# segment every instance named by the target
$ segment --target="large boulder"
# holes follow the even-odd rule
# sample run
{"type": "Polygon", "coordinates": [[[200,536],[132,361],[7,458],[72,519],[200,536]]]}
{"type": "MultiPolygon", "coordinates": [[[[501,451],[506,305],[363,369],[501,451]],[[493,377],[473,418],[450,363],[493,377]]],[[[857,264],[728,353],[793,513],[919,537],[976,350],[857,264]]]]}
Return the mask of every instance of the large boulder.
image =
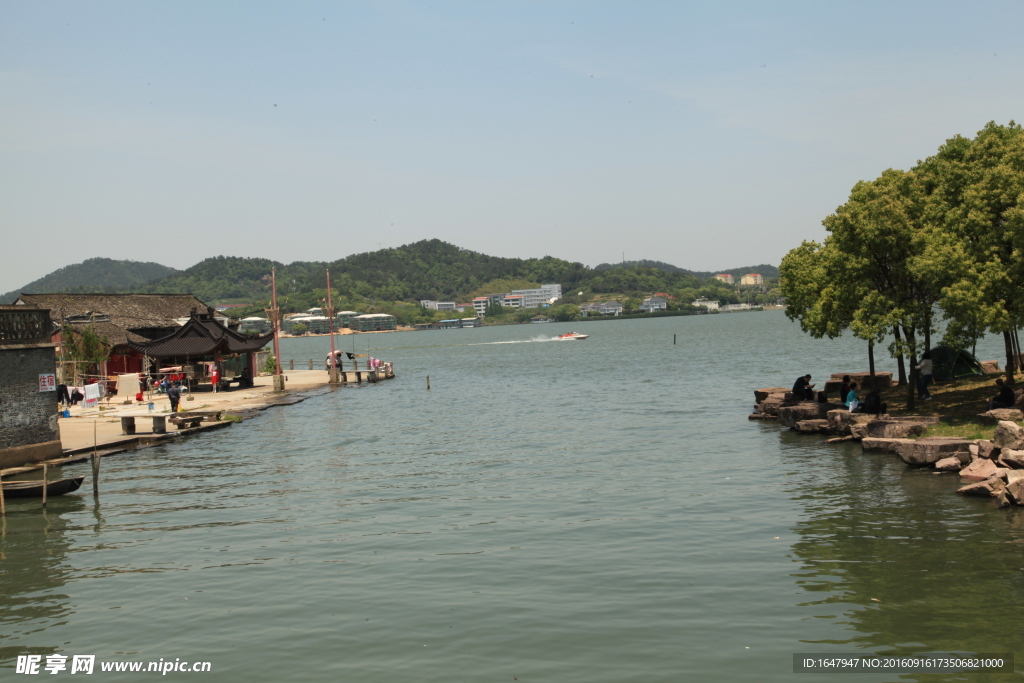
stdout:
{"type": "Polygon", "coordinates": [[[982,370],[985,374],[989,374],[1001,372],[1000,366],[998,361],[994,360],[987,360],[985,361],[979,361],[982,370]]]}
{"type": "Polygon", "coordinates": [[[948,457],[940,460],[935,463],[934,466],[936,470],[947,472],[958,472],[963,468],[963,464],[959,458],[955,457],[948,457]]]}
{"type": "Polygon", "coordinates": [[[749,415],[747,419],[754,421],[773,421],[777,420],[777,416],[771,415],[756,412],[749,415]]]}
{"type": "Polygon", "coordinates": [[[979,458],[960,470],[960,477],[967,481],[980,482],[996,476],[1000,473],[1000,468],[991,460],[979,458]]]}
{"type": "Polygon", "coordinates": [[[922,435],[929,426],[921,423],[889,420],[875,420],[851,427],[851,434],[855,436],[881,438],[908,438],[922,435]]]}
{"type": "Polygon", "coordinates": [[[759,389],[754,391],[755,399],[755,403],[760,403],[773,394],[784,394],[790,389],[783,387],[770,387],[759,389]]]}
{"type": "Polygon", "coordinates": [[[779,410],[785,403],[781,396],[773,394],[758,404],[759,412],[763,414],[777,417],[779,410]]]}
{"type": "Polygon", "coordinates": [[[904,442],[912,442],[912,440],[907,439],[866,437],[861,440],[862,451],[867,452],[881,452],[898,453],[898,447],[904,442]]]}
{"type": "Polygon", "coordinates": [[[813,419],[811,420],[802,420],[797,422],[795,426],[796,431],[803,433],[818,434],[826,434],[829,430],[828,420],[824,419],[813,419]]]}
{"type": "Polygon", "coordinates": [[[899,439],[896,448],[897,454],[905,463],[915,466],[931,465],[947,457],[957,457],[966,462],[970,460],[970,452],[969,447],[973,443],[965,439],[953,437],[925,437],[918,439],[899,439]]]}
{"type": "Polygon", "coordinates": [[[979,496],[996,498],[1004,491],[1006,486],[1002,480],[994,477],[989,479],[964,486],[957,490],[957,493],[970,496],[979,496]]]}
{"type": "Polygon", "coordinates": [[[1003,449],[999,455],[999,462],[1005,466],[1014,469],[1019,469],[1024,470],[1024,450],[1017,450],[1003,449]]]}
{"type": "Polygon", "coordinates": [[[1024,450],[1024,429],[1015,423],[1010,421],[1000,421],[997,425],[993,437],[992,442],[1001,449],[1024,450]]]}
{"type": "Polygon", "coordinates": [[[979,458],[994,460],[998,458],[1002,450],[994,444],[991,440],[983,439],[977,441],[977,454],[979,458]]]}
{"type": "Polygon", "coordinates": [[[1004,491],[1011,502],[1019,506],[1024,506],[1024,479],[1016,479],[1006,484],[1004,491]]]}
{"type": "Polygon", "coordinates": [[[779,422],[784,425],[792,428],[796,428],[796,422],[803,420],[810,420],[825,419],[829,410],[833,410],[839,407],[835,404],[826,403],[804,402],[795,405],[787,406],[783,406],[778,409],[779,422]]]}
{"type": "Polygon", "coordinates": [[[851,427],[856,424],[863,424],[877,419],[877,416],[863,413],[850,413],[849,409],[839,409],[829,410],[826,416],[830,424],[830,428],[835,432],[846,435],[851,433],[851,427]]]}
{"type": "Polygon", "coordinates": [[[979,421],[983,424],[995,425],[1002,421],[1019,422],[1024,420],[1024,412],[1015,408],[1001,408],[999,409],[994,409],[978,414],[979,421]]]}

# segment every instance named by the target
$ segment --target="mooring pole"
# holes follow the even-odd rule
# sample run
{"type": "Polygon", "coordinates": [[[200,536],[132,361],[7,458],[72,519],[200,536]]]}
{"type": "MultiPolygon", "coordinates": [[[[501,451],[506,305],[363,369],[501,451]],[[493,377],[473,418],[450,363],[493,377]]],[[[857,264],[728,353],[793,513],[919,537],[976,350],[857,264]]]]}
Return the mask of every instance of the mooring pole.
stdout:
{"type": "Polygon", "coordinates": [[[48,465],[44,463],[43,466],[43,480],[42,503],[42,507],[45,508],[47,503],[48,472],[48,465]]]}
{"type": "Polygon", "coordinates": [[[94,451],[92,455],[91,462],[93,480],[92,482],[93,486],[94,498],[98,498],[98,488],[99,460],[97,450],[96,423],[94,420],[94,451]]]}
{"type": "Polygon", "coordinates": [[[284,391],[284,384],[280,361],[279,330],[280,326],[279,321],[279,312],[277,299],[276,280],[276,268],[272,268],[272,321],[274,336],[273,340],[274,344],[275,364],[274,387],[274,391],[284,391]]]}
{"type": "Polygon", "coordinates": [[[5,517],[6,513],[5,506],[5,502],[3,490],[2,485],[2,481],[0,481],[0,517],[5,517]]]}
{"type": "Polygon", "coordinates": [[[426,377],[426,387],[429,392],[430,389],[430,377],[428,374],[426,377]]]}
{"type": "Polygon", "coordinates": [[[676,339],[677,335],[675,334],[673,334],[673,344],[676,345],[676,339]]]}
{"type": "Polygon", "coordinates": [[[334,310],[332,304],[331,283],[329,269],[326,269],[327,296],[327,304],[329,321],[330,341],[330,347],[329,376],[329,382],[337,384],[339,380],[338,375],[339,369],[336,362],[334,331],[334,310]]]}

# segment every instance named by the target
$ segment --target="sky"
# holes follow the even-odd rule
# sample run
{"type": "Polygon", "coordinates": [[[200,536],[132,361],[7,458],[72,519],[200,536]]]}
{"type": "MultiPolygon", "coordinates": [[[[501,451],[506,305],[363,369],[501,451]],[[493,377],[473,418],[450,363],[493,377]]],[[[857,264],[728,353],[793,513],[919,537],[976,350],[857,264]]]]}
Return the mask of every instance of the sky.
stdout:
{"type": "Polygon", "coordinates": [[[824,238],[821,220],[845,201],[853,184],[890,168],[909,168],[955,134],[972,136],[988,121],[1024,120],[1024,2],[677,2],[386,2],[0,2],[0,292],[16,288],[57,268],[95,256],[152,261],[182,269],[213,255],[260,256],[282,261],[331,259],[434,237],[490,255],[525,258],[550,255],[591,265],[628,259],[657,259],[696,271],[773,263],[803,240],[824,238]]]}

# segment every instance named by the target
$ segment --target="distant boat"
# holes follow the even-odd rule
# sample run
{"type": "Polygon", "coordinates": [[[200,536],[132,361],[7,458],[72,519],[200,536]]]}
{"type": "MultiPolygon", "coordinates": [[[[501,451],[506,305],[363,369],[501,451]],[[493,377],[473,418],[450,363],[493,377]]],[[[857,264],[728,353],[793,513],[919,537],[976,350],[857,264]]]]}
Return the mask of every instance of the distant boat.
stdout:
{"type": "Polygon", "coordinates": [[[589,335],[582,334],[575,332],[565,333],[567,334],[558,335],[555,339],[562,340],[581,340],[585,339],[589,337],[589,335]]]}
{"type": "MultiPolygon", "coordinates": [[[[34,481],[2,481],[3,494],[5,498],[41,498],[43,491],[43,480],[34,481]]],[[[84,480],[84,476],[72,478],[46,482],[46,497],[58,496],[73,492],[79,489],[84,480]]]]}

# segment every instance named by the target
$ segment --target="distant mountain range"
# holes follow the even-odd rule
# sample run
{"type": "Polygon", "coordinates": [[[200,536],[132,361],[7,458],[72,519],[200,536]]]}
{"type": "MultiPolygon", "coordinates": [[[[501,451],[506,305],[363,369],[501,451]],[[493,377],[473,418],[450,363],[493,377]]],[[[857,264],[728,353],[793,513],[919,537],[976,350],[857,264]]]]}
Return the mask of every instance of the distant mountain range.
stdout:
{"type": "Polygon", "coordinates": [[[63,267],[16,290],[0,296],[0,303],[7,304],[12,303],[22,292],[35,293],[79,292],[86,293],[125,291],[144,284],[179,273],[176,269],[153,262],[142,262],[126,260],[114,260],[106,258],[93,258],[80,263],[63,267]]]}
{"type": "Polygon", "coordinates": [[[351,256],[332,262],[299,261],[287,264],[266,259],[217,256],[206,259],[182,271],[159,264],[96,258],[62,268],[1,297],[2,303],[12,303],[20,293],[85,292],[190,292],[210,303],[259,302],[269,298],[271,268],[277,268],[278,293],[287,309],[317,304],[324,295],[325,269],[330,269],[335,297],[354,302],[440,300],[463,301],[492,282],[504,280],[537,283],[561,283],[566,291],[579,289],[595,292],[634,293],[698,288],[716,272],[736,274],[759,273],[769,280],[779,277],[775,266],[763,265],[719,271],[695,272],[657,261],[634,261],[623,264],[602,264],[594,268],[552,257],[522,259],[495,257],[470,251],[435,239],[351,256]]]}
{"type": "Polygon", "coordinates": [[[780,270],[775,266],[764,264],[754,266],[719,270],[715,271],[693,271],[685,269],[663,262],[643,259],[636,261],[628,261],[614,264],[604,263],[598,265],[593,269],[597,271],[610,270],[616,268],[641,267],[658,269],[671,273],[683,273],[693,275],[700,279],[706,279],[718,274],[729,274],[734,276],[737,280],[745,274],[760,274],[766,279],[778,279],[780,270]]]}

